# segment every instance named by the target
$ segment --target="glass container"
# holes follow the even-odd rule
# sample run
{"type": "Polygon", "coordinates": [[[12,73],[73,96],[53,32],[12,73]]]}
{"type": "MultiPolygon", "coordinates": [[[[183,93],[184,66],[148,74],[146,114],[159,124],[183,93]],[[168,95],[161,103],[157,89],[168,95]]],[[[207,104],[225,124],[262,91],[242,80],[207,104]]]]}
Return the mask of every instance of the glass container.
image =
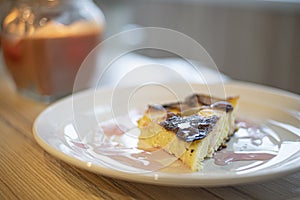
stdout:
{"type": "Polygon", "coordinates": [[[34,99],[46,102],[50,102],[64,96],[72,93],[73,86],[76,75],[81,65],[84,60],[94,47],[101,42],[105,21],[102,11],[90,0],[18,0],[14,2],[11,10],[4,19],[3,24],[1,38],[4,60],[7,68],[19,92],[34,99]]]}

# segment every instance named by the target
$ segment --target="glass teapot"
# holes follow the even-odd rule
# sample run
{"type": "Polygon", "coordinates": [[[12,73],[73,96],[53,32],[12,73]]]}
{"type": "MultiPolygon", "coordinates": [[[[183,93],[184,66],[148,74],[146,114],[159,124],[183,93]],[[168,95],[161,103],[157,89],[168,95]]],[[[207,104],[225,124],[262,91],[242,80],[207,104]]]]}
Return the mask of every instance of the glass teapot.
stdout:
{"type": "Polygon", "coordinates": [[[35,99],[43,101],[50,102],[71,93],[76,75],[82,63],[89,53],[97,44],[101,42],[101,38],[104,29],[105,21],[102,11],[90,0],[16,0],[9,14],[3,19],[3,24],[1,38],[4,60],[18,91],[35,99]]]}

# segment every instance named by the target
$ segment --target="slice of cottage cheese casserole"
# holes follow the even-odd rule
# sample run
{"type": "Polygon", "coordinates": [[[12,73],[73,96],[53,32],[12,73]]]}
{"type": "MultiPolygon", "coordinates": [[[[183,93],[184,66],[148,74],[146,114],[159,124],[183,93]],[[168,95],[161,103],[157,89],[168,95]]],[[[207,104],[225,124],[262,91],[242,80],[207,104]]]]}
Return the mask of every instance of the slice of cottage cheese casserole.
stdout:
{"type": "Polygon", "coordinates": [[[226,141],[228,141],[235,131],[235,113],[238,97],[230,97],[224,100],[200,94],[196,94],[189,96],[182,102],[178,102],[160,105],[149,105],[143,117],[138,122],[138,126],[141,131],[139,138],[139,143],[141,148],[161,148],[180,159],[185,164],[193,171],[198,171],[202,169],[202,161],[206,158],[212,157],[215,151],[226,146],[226,141]]]}

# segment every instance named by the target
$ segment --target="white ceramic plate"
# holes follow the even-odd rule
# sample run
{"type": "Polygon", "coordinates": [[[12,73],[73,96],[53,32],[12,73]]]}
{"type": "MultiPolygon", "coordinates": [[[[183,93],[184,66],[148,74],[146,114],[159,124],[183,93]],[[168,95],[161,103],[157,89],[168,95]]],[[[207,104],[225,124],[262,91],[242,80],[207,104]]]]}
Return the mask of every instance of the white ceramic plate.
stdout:
{"type": "MultiPolygon", "coordinates": [[[[123,88],[91,90],[78,93],[51,105],[36,118],[33,127],[34,136],[39,145],[52,155],[68,163],[95,173],[115,178],[132,181],[162,185],[183,186],[218,186],[254,182],[282,176],[300,170],[300,99],[298,95],[283,91],[253,84],[238,82],[229,82],[224,87],[220,85],[208,86],[195,84],[186,86],[182,84],[172,85],[149,84],[134,88],[123,88]],[[203,170],[199,172],[191,172],[178,161],[164,167],[154,165],[150,168],[144,167],[149,165],[147,156],[137,157],[139,149],[135,148],[137,144],[137,137],[136,121],[147,105],[155,103],[164,103],[180,99],[194,92],[210,93],[215,96],[234,95],[240,95],[238,118],[255,124],[259,127],[254,135],[241,131],[237,132],[228,144],[226,151],[245,152],[272,152],[277,155],[270,160],[260,161],[255,160],[231,162],[224,166],[216,165],[213,158],[205,160],[203,170]],[[109,135],[102,134],[104,129],[108,130],[109,135]],[[116,123],[120,128],[115,128],[116,123]]],[[[163,153],[158,150],[157,154],[163,153]]]]}

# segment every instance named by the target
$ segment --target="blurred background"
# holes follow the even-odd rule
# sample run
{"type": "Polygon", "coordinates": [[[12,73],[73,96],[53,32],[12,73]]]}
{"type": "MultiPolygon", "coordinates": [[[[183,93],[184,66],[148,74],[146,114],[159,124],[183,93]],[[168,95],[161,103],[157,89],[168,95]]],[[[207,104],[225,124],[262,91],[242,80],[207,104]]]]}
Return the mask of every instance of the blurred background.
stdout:
{"type": "MultiPolygon", "coordinates": [[[[247,0],[243,1],[231,0],[187,0],[183,1],[175,0],[111,0],[107,1],[101,0],[95,0],[95,2],[102,10],[106,18],[106,25],[105,38],[113,35],[121,31],[130,29],[134,27],[160,27],[169,28],[183,33],[191,37],[200,43],[208,52],[216,63],[220,71],[226,75],[234,79],[253,82],[267,85],[291,91],[300,94],[300,1],[292,0],[269,0],[253,1],[247,0]]],[[[12,1],[10,0],[0,0],[0,17],[1,21],[8,10],[12,1]]],[[[146,51],[142,54],[153,57],[165,57],[170,55],[162,53],[146,51]]]]}

